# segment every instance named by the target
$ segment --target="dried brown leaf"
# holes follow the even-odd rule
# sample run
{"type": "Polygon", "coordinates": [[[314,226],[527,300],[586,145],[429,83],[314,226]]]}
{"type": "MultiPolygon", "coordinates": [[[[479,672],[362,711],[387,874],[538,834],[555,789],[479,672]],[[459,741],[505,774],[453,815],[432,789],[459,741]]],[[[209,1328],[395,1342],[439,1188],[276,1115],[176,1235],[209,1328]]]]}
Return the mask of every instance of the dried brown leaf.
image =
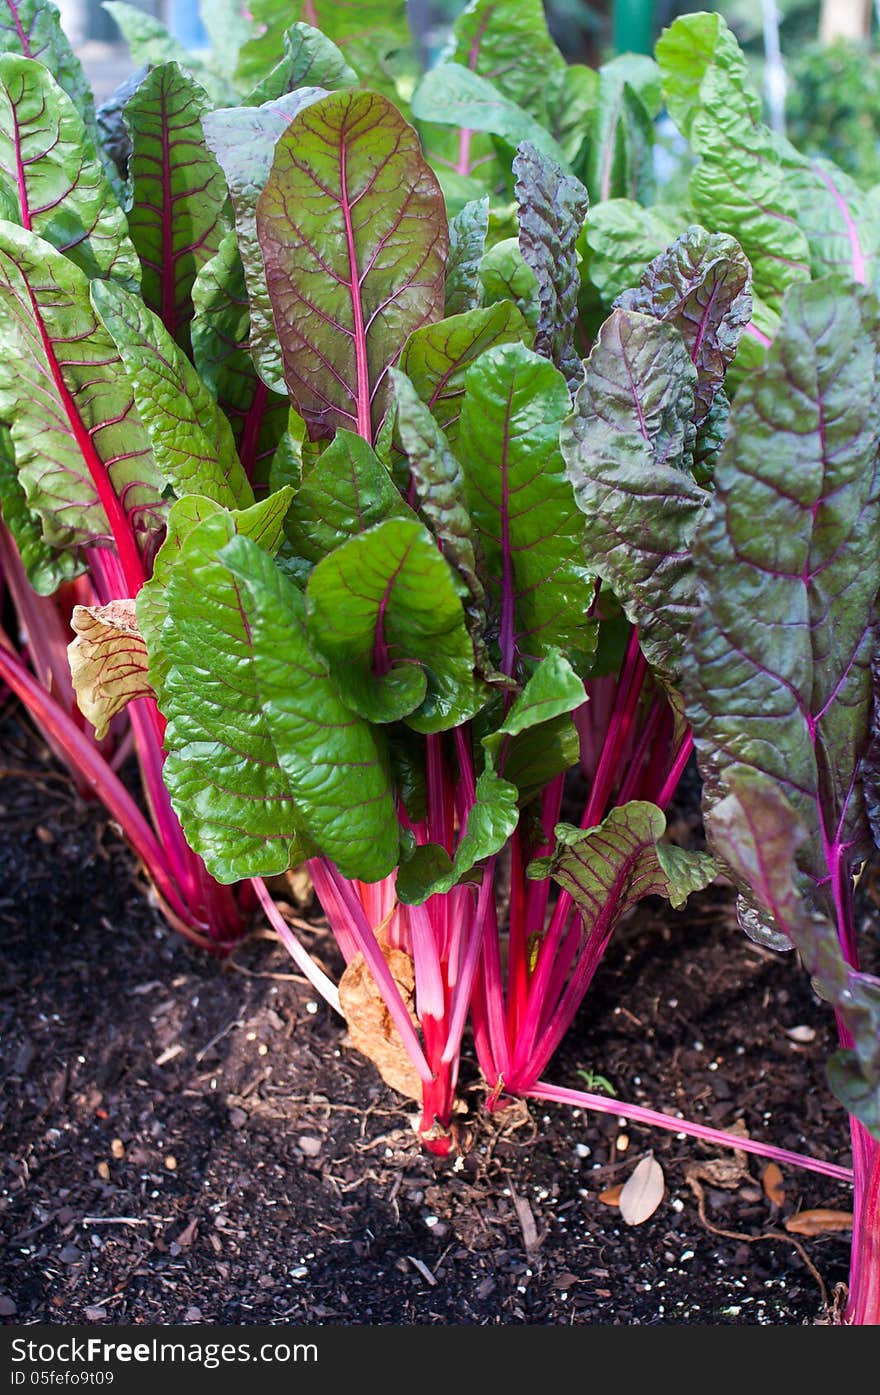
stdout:
{"type": "Polygon", "coordinates": [[[599,1194],[598,1200],[604,1205],[612,1207],[618,1207],[623,1188],[623,1184],[618,1184],[606,1189],[599,1194]]]}
{"type": "MultiPolygon", "coordinates": [[[[358,952],[346,967],[339,984],[340,1004],[347,1023],[352,1044],[373,1062],[388,1085],[402,1094],[418,1101],[422,1099],[422,1085],[419,1075],[404,1049],[400,1035],[383,1001],[375,980],[362,954],[358,952]]],[[[412,960],[404,951],[382,945],[382,951],[414,1026],[419,1026],[414,1010],[415,992],[415,974],[412,960]]]]}
{"type": "Polygon", "coordinates": [[[785,1219],[783,1223],[787,1232],[809,1236],[815,1236],[826,1233],[852,1230],[854,1216],[849,1212],[819,1208],[814,1210],[803,1211],[785,1219]]]}
{"type": "Polygon", "coordinates": [[[778,1165],[771,1161],[765,1168],[762,1175],[762,1183],[765,1196],[776,1206],[782,1206],[785,1198],[785,1191],[783,1181],[783,1175],[778,1165]]]}

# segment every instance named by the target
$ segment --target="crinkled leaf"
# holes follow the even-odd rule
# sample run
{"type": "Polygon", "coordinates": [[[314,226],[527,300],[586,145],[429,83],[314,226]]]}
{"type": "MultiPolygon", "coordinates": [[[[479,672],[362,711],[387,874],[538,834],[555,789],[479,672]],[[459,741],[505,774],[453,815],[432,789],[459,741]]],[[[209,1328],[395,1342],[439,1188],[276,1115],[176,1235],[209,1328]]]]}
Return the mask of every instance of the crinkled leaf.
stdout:
{"type": "Polygon", "coordinates": [[[283,56],[267,76],[261,80],[248,96],[245,105],[257,105],[277,99],[302,87],[322,88],[328,92],[358,85],[358,75],[348,64],[339,48],[319,30],[306,23],[296,23],[287,30],[283,38],[283,56]]]}
{"type": "Polygon", "coordinates": [[[116,515],[115,522],[145,541],[163,525],[163,484],[115,346],[91,307],[87,278],[72,262],[27,230],[0,223],[0,419],[10,422],[19,476],[30,511],[40,519],[45,544],[56,550],[111,540],[113,519],[108,520],[106,508],[116,515]]]}
{"type": "Polygon", "coordinates": [[[197,494],[208,497],[227,508],[246,507],[253,502],[253,492],[236,454],[231,428],[202,380],[156,316],[137,296],[107,282],[92,283],[92,302],[116,346],[132,388],[138,412],[150,436],[157,465],[176,494],[197,494]]]}
{"type": "Polygon", "coordinates": [[[620,308],[649,315],[676,326],[697,369],[695,422],[699,425],[707,415],[735,353],[743,331],[751,319],[750,268],[737,242],[723,233],[712,234],[696,224],[682,234],[646,268],[638,287],[625,293],[615,302],[620,308]]]}
{"type": "Polygon", "coordinates": [[[79,58],[74,52],[61,24],[59,10],[51,0],[4,0],[0,13],[0,51],[20,54],[43,64],[74,103],[93,141],[97,144],[98,137],[93,95],[79,58]]]}
{"type": "Polygon", "coordinates": [[[473,0],[456,19],[450,55],[456,63],[470,68],[496,85],[500,92],[547,126],[548,97],[565,72],[566,63],[548,29],[543,0],[473,0]]]}
{"type": "Polygon", "coordinates": [[[95,737],[99,741],[106,735],[112,718],[125,707],[130,700],[154,695],[149,678],[146,645],[138,627],[134,600],[115,600],[104,606],[74,606],[70,624],[77,637],[68,647],[71,676],[79,709],[95,729],[95,737]]]}
{"type": "Polygon", "coordinates": [[[143,266],[142,290],[145,304],[158,315],[173,338],[188,351],[192,287],[198,271],[216,253],[226,229],[224,214],[226,191],[222,171],[205,143],[202,120],[211,105],[205,90],[175,62],[156,67],[138,87],[124,111],[132,142],[129,170],[132,203],[128,219],[130,234],[143,266]]]}
{"type": "Polygon", "coordinates": [[[562,149],[538,121],[491,82],[474,71],[457,63],[440,63],[426,73],[413,94],[412,111],[416,120],[489,133],[499,137],[513,148],[528,140],[568,172],[570,168],[562,149]]]}
{"type": "Polygon", "coordinates": [[[506,845],[518,823],[517,791],[515,785],[499,777],[489,765],[476,782],[475,801],[468,814],[465,827],[452,859],[440,845],[430,844],[416,846],[402,862],[398,872],[395,889],[398,899],[405,904],[421,904],[432,895],[445,893],[460,882],[479,862],[500,852],[506,845]]]}
{"type": "Polygon", "coordinates": [[[297,556],[314,565],[345,541],[392,517],[413,518],[412,512],[401,497],[386,468],[366,441],[351,432],[340,430],[320,456],[303,470],[302,481],[288,513],[285,528],[288,541],[297,556]]]}
{"type": "Polygon", "coordinates": [[[832,873],[829,856],[851,867],[869,846],[859,768],[868,743],[875,602],[880,581],[877,457],[880,435],[877,302],[873,294],[834,279],[794,288],[786,296],[781,327],[763,369],[740,388],[715,476],[716,489],[693,551],[702,597],[686,660],[684,692],[695,735],[708,811],[721,798],[730,765],[756,770],[779,784],[810,836],[797,855],[802,870],[820,884],[832,873]]]}
{"type": "Polygon", "coordinates": [[[746,60],[722,16],[715,14],[682,15],[660,38],[656,52],[662,75],[668,110],[700,158],[691,178],[691,199],[699,219],[711,228],[736,236],[752,267],[755,289],[775,309],[788,285],[809,278],[810,250],[801,225],[798,201],[782,161],[777,137],[761,121],[761,102],[752,87],[746,60]]]}
{"type": "Polygon", "coordinates": [[[459,432],[459,419],[464,392],[466,370],[487,350],[498,345],[518,342],[531,343],[531,332],[519,311],[509,300],[448,318],[418,330],[411,335],[404,348],[399,366],[413,384],[419,396],[429,407],[451,446],[455,451],[459,432]]]}
{"type": "Polygon", "coordinates": [[[588,653],[595,647],[595,623],[586,619],[593,582],[584,560],[581,519],[559,449],[559,427],[571,408],[565,381],[551,364],[518,343],[489,349],[468,369],[460,426],[461,439],[468,444],[463,461],[473,522],[479,536],[493,599],[501,615],[501,668],[512,675],[516,657],[537,658],[556,646],[588,653]]]}
{"type": "Polygon", "coordinates": [[[436,179],[422,156],[416,134],[387,99],[374,93],[344,92],[329,95],[300,113],[277,143],[272,172],[258,203],[257,226],[289,390],[315,439],[343,425],[372,441],[384,415],[387,373],[412,330],[442,315],[448,230],[443,200],[436,179]]]}
{"type": "Polygon", "coordinates": [[[625,196],[643,204],[652,203],[654,186],[652,116],[638,88],[649,73],[655,88],[659,86],[659,75],[652,60],[632,54],[622,54],[600,68],[591,145],[587,169],[587,182],[591,200],[596,203],[625,196]]]}
{"type": "Polygon", "coordinates": [[[709,411],[702,421],[698,428],[693,451],[693,474],[697,483],[705,486],[712,481],[719,453],[726,437],[731,407],[730,402],[723,388],[719,388],[709,411]]]}
{"type": "Polygon", "coordinates": [[[257,202],[269,178],[277,142],[296,114],[325,94],[321,88],[304,88],[258,106],[231,107],[208,113],[203,122],[206,141],[223,170],[234,210],[238,249],[243,265],[250,306],[249,349],[261,377],[268,387],[280,394],[285,392],[283,364],[266,283],[266,274],[256,228],[257,202]]]}
{"type": "Polygon", "coordinates": [[[618,295],[638,283],[649,263],[671,243],[681,228],[672,211],[659,208],[643,208],[629,199],[615,199],[593,206],[585,224],[582,240],[587,258],[586,275],[605,303],[609,305],[618,295]]]}
{"type": "Polygon", "coordinates": [[[813,278],[833,273],[860,283],[874,284],[877,273],[880,248],[880,229],[868,195],[842,170],[830,161],[818,158],[809,160],[786,142],[779,141],[778,146],[785,171],[786,182],[796,201],[799,221],[809,244],[813,278]]]}
{"type": "Polygon", "coordinates": [[[718,855],[759,905],[779,933],[796,946],[819,994],[834,1007],[839,1022],[845,1028],[851,1045],[832,1057],[827,1070],[831,1087],[848,1109],[880,1138],[880,980],[856,971],[845,961],[835,925],[809,905],[800,892],[797,864],[811,839],[778,780],[755,767],[732,764],[726,768],[719,798],[707,815],[707,832],[718,855]]]}
{"type": "Polygon", "coordinates": [[[126,220],[112,190],[91,138],[71,98],[41,63],[15,54],[0,56],[0,173],[17,193],[20,222],[66,255],[90,277],[112,277],[135,288],[139,281],[140,271],[136,253],[127,235],[126,220]]]}
{"type": "Polygon", "coordinates": [[[486,596],[474,545],[464,477],[460,464],[427,406],[422,402],[408,378],[397,370],[391,370],[394,397],[395,433],[406,456],[412,485],[420,512],[440,544],[444,557],[460,576],[466,591],[469,626],[478,654],[482,651],[486,612],[486,596]]]}
{"type": "Polygon", "coordinates": [[[258,376],[249,350],[250,310],[243,268],[234,231],[227,234],[216,254],[201,270],[193,286],[194,317],[191,328],[194,363],[203,381],[209,388],[231,424],[242,465],[253,484],[266,484],[272,458],[288,425],[289,409],[287,398],[271,391],[258,376]]]}
{"type": "Polygon", "coordinates": [[[66,580],[74,576],[83,569],[83,565],[72,552],[54,550],[44,541],[40,517],[28,507],[27,499],[16,468],[14,445],[9,427],[0,422],[0,522],[5,525],[11,535],[31,587],[40,595],[49,596],[66,580]]]}
{"type": "Polygon", "coordinates": [[[556,827],[557,847],[549,859],[537,859],[529,865],[528,876],[538,879],[551,875],[571,896],[581,914],[585,938],[605,941],[627,911],[650,894],[666,898],[676,910],[684,905],[690,893],[706,888],[716,874],[714,860],[705,853],[691,852],[660,841],[667,825],[664,814],[655,805],[639,800],[613,808],[601,825],[585,830],[562,824],[556,827]]]}
{"type": "Polygon", "coordinates": [[[561,446],[579,508],[583,511],[586,552],[597,572],[621,602],[630,621],[637,626],[644,655],[668,685],[677,688],[684,641],[699,605],[691,558],[692,539],[708,498],[690,474],[696,372],[682,337],[674,326],[631,311],[617,310],[606,321],[586,365],[586,378],[575,399],[574,411],[562,428],[561,446]]]}
{"type": "Polygon", "coordinates": [[[426,529],[416,519],[392,518],[352,537],[319,562],[309,578],[306,597],[310,635],[314,644],[326,658],[342,693],[353,709],[373,722],[390,722],[406,716],[416,731],[433,732],[447,729],[470,717],[483,702],[473,677],[474,655],[452,573],[426,529]]]}
{"type": "Polygon", "coordinates": [[[479,308],[482,303],[482,288],[479,275],[480,262],[484,254],[489,222],[489,198],[485,197],[467,203],[450,222],[450,241],[445,284],[445,316],[452,316],[479,308]]]}
{"type": "Polygon", "coordinates": [[[535,332],[534,350],[550,359],[560,370],[570,386],[580,382],[583,368],[574,346],[574,330],[580,281],[576,246],[589,206],[587,194],[580,181],[567,174],[532,145],[525,143],[518,150],[513,162],[519,229],[519,246],[524,259],[535,275],[540,307],[535,332]]]}

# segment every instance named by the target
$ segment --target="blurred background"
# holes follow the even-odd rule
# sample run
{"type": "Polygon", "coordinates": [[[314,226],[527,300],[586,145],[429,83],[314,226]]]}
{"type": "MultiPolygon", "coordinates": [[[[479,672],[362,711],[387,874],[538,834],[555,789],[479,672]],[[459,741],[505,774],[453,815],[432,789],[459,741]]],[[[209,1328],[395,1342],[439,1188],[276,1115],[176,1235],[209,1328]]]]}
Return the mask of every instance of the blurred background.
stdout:
{"type": "MultiPolygon", "coordinates": [[[[675,0],[546,0],[545,7],[554,37],[569,60],[596,66],[619,51],[651,52],[657,35],[678,15],[693,10],[717,10],[725,16],[753,64],[756,84],[764,96],[767,121],[806,152],[828,155],[866,188],[880,182],[880,0],[731,0],[717,5],[680,3],[675,0]]],[[[127,73],[127,53],[114,21],[97,0],[57,0],[65,29],[81,56],[101,102],[127,73]]],[[[428,64],[441,52],[454,19],[468,0],[409,0],[410,26],[428,64]]],[[[138,8],[157,18],[190,50],[204,49],[208,40],[200,16],[200,0],[134,0],[138,8]]],[[[291,3],[291,21],[298,17],[299,7],[291,3]]]]}

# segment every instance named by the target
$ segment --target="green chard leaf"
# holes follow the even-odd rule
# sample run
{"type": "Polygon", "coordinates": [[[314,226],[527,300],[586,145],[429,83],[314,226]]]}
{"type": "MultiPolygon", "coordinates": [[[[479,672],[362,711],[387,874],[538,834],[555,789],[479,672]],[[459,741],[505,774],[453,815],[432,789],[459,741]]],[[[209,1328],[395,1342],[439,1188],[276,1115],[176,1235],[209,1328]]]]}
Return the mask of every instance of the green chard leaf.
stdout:
{"type": "Polygon", "coordinates": [[[136,600],[138,625],[148,650],[150,682],[162,706],[169,661],[161,642],[162,628],[168,616],[168,584],[187,538],[205,519],[222,514],[231,522],[234,531],[250,538],[271,556],[275,556],[283,537],[284,517],[291,500],[292,489],[286,487],[242,511],[224,510],[222,505],[206,497],[193,494],[183,496],[173,503],[168,511],[166,536],[155,558],[151,577],[141,588],[136,600]]]}
{"type": "Polygon", "coordinates": [[[537,659],[555,646],[589,655],[595,647],[595,625],[586,618],[594,581],[586,566],[582,542],[582,522],[559,448],[559,427],[571,409],[565,381],[552,365],[520,344],[498,346],[485,352],[467,371],[459,434],[468,446],[463,461],[473,524],[477,530],[489,580],[490,595],[501,616],[501,669],[513,677],[516,659],[537,659]]]}
{"type": "Polygon", "coordinates": [[[287,516],[285,527],[287,538],[296,555],[314,566],[345,541],[390,518],[413,518],[412,512],[401,497],[388,472],[369,444],[356,434],[340,429],[321,455],[303,469],[302,480],[287,516]]]}
{"type": "Polygon", "coordinates": [[[737,242],[725,234],[711,234],[698,225],[690,227],[648,266],[637,288],[626,292],[615,301],[618,308],[649,315],[675,326],[680,332],[697,371],[695,423],[699,425],[708,414],[752,314],[750,267],[737,242]]]}
{"type": "Polygon", "coordinates": [[[373,881],[387,874],[396,862],[398,837],[385,756],[375,734],[341,702],[324,664],[310,648],[305,630],[302,597],[257,543],[237,533],[229,514],[210,515],[186,537],[167,587],[168,616],[159,641],[169,663],[161,700],[167,720],[165,778],[189,842],[203,856],[212,874],[225,881],[284,870],[302,852],[303,840],[334,860],[344,875],[373,881]],[[359,790],[357,806],[351,806],[351,788],[359,790]]]}
{"type": "Polygon", "coordinates": [[[271,175],[257,205],[257,230],[283,356],[287,386],[314,439],[329,435],[340,425],[373,441],[384,416],[388,373],[409,333],[442,314],[448,229],[441,191],[422,155],[416,134],[387,99],[372,92],[342,92],[328,95],[299,113],[277,143],[271,175]]]}
{"type": "Polygon", "coordinates": [[[411,381],[421,399],[427,404],[445,435],[451,448],[455,451],[459,432],[459,420],[465,388],[465,375],[469,366],[488,350],[499,345],[523,342],[530,346],[532,339],[531,331],[516,306],[508,300],[487,307],[452,316],[417,330],[408,339],[400,359],[399,368],[411,381]]]}
{"type": "Polygon", "coordinates": [[[114,190],[120,203],[124,207],[128,200],[127,176],[131,149],[131,138],[124,114],[126,106],[150,71],[144,64],[126,76],[96,111],[99,148],[114,190]]]}
{"type": "Polygon", "coordinates": [[[479,274],[479,267],[484,253],[489,224],[489,198],[486,197],[468,202],[450,222],[450,241],[445,284],[445,312],[447,317],[479,308],[482,303],[482,290],[479,274]]]}
{"type": "Polygon", "coordinates": [[[283,363],[266,282],[266,273],[257,236],[256,217],[257,203],[269,177],[278,140],[295,116],[307,106],[325,95],[322,89],[304,88],[255,106],[225,108],[206,114],[203,122],[206,141],[223,170],[234,210],[238,250],[242,263],[250,307],[248,348],[261,378],[269,389],[280,395],[285,393],[283,363]]]}
{"type": "Polygon", "coordinates": [[[583,232],[582,241],[586,264],[586,273],[605,304],[610,305],[616,297],[638,283],[648,265],[666,249],[680,231],[680,223],[673,211],[657,207],[645,208],[629,199],[613,199],[592,207],[583,232]]]}
{"type": "Polygon", "coordinates": [[[736,237],[751,264],[756,292],[774,309],[778,309],[786,287],[810,276],[810,249],[800,222],[800,206],[781,155],[779,140],[761,121],[761,101],[752,88],[746,60],[724,19],[716,12],[682,16],[661,36],[656,48],[668,111],[700,158],[691,178],[691,198],[696,214],[709,227],[736,237]]]}
{"type": "Polygon", "coordinates": [[[16,194],[17,220],[65,254],[89,276],[117,279],[133,288],[139,284],[140,270],[137,255],[127,235],[127,224],[89,134],[70,97],[41,63],[15,54],[0,56],[0,176],[16,194]]]}
{"type": "Polygon", "coordinates": [[[200,268],[216,253],[226,229],[224,218],[226,190],[221,169],[205,144],[202,120],[210,105],[206,91],[174,61],[153,69],[138,87],[124,111],[132,142],[129,170],[132,204],[128,219],[130,235],[143,265],[143,301],[160,317],[167,330],[185,351],[189,351],[193,284],[200,268]]]}
{"type": "Polygon", "coordinates": [[[630,198],[641,204],[652,203],[654,190],[653,149],[654,136],[652,114],[644,98],[653,103],[660,85],[659,72],[652,60],[635,54],[622,54],[603,66],[599,71],[592,139],[587,168],[587,183],[591,200],[595,203],[622,197],[630,198]]]}
{"type": "Polygon", "coordinates": [[[473,0],[456,19],[450,55],[456,63],[469,68],[496,85],[500,92],[532,115],[547,126],[548,98],[562,80],[566,71],[566,63],[548,29],[543,0],[473,0]]]}
{"type": "Polygon", "coordinates": [[[588,195],[578,179],[569,176],[533,146],[527,143],[519,147],[512,166],[516,181],[515,189],[518,208],[519,246],[524,259],[535,275],[540,305],[533,348],[557,366],[572,388],[583,378],[582,365],[574,346],[574,331],[580,282],[576,246],[589,206],[588,195]]]}
{"type": "Polygon", "coordinates": [[[231,425],[241,462],[251,482],[260,485],[267,483],[271,460],[288,425],[289,405],[286,397],[271,391],[260,379],[249,351],[250,313],[245,277],[234,231],[227,234],[214,257],[202,267],[191,291],[195,312],[191,327],[193,359],[203,382],[208,386],[231,425]]]}
{"type": "Polygon", "coordinates": [[[99,144],[93,95],[80,60],[74,52],[62,27],[58,8],[49,0],[5,0],[0,12],[0,51],[22,55],[43,64],[71,99],[95,145],[99,144]]]}
{"type": "Polygon", "coordinates": [[[524,805],[545,789],[551,780],[570,769],[579,759],[579,738],[571,714],[587,700],[583,682],[560,651],[551,649],[536,667],[499,726],[482,740],[482,746],[504,778],[517,787],[520,803],[524,805]]]}
{"type": "Polygon", "coordinates": [[[138,297],[110,283],[98,281],[91,286],[92,303],[113,340],[131,385],[140,418],[148,431],[158,467],[176,494],[196,494],[208,497],[226,508],[244,507],[253,502],[253,492],[237,456],[231,428],[200,377],[157,317],[138,297]]]}
{"type": "Polygon", "coordinates": [[[211,95],[212,99],[220,102],[231,99],[234,94],[227,80],[221,77],[173,36],[159,19],[133,4],[120,0],[102,0],[102,7],[115,21],[129,49],[132,63],[137,66],[144,65],[151,69],[173,62],[189,73],[211,95]]]}
{"type": "MultiPolygon", "coordinates": [[[[395,47],[406,46],[409,42],[406,0],[252,0],[248,10],[259,31],[243,46],[237,70],[238,80],[246,84],[261,79],[270,67],[282,60],[286,46],[286,37],[294,20],[296,30],[311,28],[311,35],[319,33],[343,54],[346,62],[359,72],[364,66],[372,70],[378,58],[395,47]]],[[[310,80],[320,82],[320,76],[316,73],[310,80]]]]}
{"type": "Polygon", "coordinates": [[[113,342],[91,308],[88,278],[75,264],[32,233],[8,223],[0,225],[0,419],[10,423],[19,479],[30,512],[39,518],[44,542],[54,551],[113,541],[114,531],[131,531],[145,545],[164,524],[163,484],[146,433],[138,417],[128,381],[113,342]]]}
{"type": "Polygon", "coordinates": [[[681,334],[674,326],[628,310],[615,310],[604,324],[586,366],[586,378],[575,398],[574,411],[562,427],[561,448],[578,505],[583,513],[586,552],[600,577],[618,597],[631,623],[638,626],[640,643],[646,658],[669,688],[677,689],[686,636],[699,606],[691,556],[693,537],[709,497],[690,474],[694,435],[693,420],[697,374],[681,334]]]}
{"type": "Polygon", "coordinates": [[[539,290],[537,277],[520,250],[518,239],[511,237],[496,242],[484,255],[481,261],[479,271],[484,301],[488,304],[511,302],[517,306],[531,333],[536,329],[541,311],[539,290]]]}
{"type": "Polygon", "coordinates": [[[246,15],[243,0],[199,0],[199,13],[210,42],[212,62],[230,82],[234,79],[240,49],[251,36],[251,25],[246,15]]]}
{"type": "Polygon", "coordinates": [[[405,904],[421,904],[432,895],[445,893],[460,882],[481,861],[500,852],[507,844],[518,823],[517,790],[509,781],[500,778],[489,765],[477,779],[474,804],[469,811],[464,829],[453,858],[439,845],[430,843],[414,847],[403,857],[395,885],[398,900],[405,904]]]}
{"type": "Polygon", "coordinates": [[[452,727],[472,716],[485,699],[474,680],[474,654],[453,575],[428,531],[415,519],[391,518],[349,539],[318,563],[309,578],[306,596],[309,630],[314,645],[326,658],[343,695],[353,709],[372,722],[390,722],[406,717],[410,725],[420,732],[436,732],[452,727]]]}
{"type": "Polygon", "coordinates": [[[45,542],[39,515],[30,509],[16,466],[14,445],[9,427],[0,422],[0,544],[3,524],[11,535],[31,587],[40,595],[50,596],[63,582],[83,571],[83,565],[74,553],[67,551],[57,552],[45,542]]]}
{"type": "Polygon", "coordinates": [[[317,29],[305,23],[296,23],[287,30],[283,38],[283,56],[267,76],[260,81],[246,99],[246,105],[255,106],[278,99],[287,94],[306,87],[335,91],[357,86],[359,81],[357,73],[349,66],[339,48],[317,29]]]}

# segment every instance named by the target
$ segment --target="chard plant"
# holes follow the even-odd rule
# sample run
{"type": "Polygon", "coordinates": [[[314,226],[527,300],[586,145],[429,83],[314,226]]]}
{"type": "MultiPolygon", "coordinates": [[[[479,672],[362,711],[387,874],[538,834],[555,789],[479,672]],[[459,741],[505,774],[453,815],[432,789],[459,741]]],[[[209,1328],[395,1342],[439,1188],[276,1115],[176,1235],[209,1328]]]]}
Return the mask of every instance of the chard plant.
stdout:
{"type": "Polygon", "coordinates": [[[871,351],[877,243],[868,200],[830,164],[807,161],[765,127],[738,48],[719,15],[689,15],[665,33],[654,60],[623,56],[596,73],[561,60],[537,0],[476,0],[458,20],[442,65],[418,75],[401,4],[254,3],[251,21],[217,22],[214,54],[194,63],[153,20],[113,4],[142,72],[95,117],[50,6],[9,0],[0,175],[2,509],[21,566],[43,594],[74,577],[89,603],[75,612],[74,679],[80,708],[99,733],[132,723],[155,832],[81,722],[6,645],[0,668],[122,821],[173,916],[200,936],[228,941],[255,896],[306,973],[393,1086],[421,1102],[420,1136],[438,1154],[451,1148],[461,1049],[468,1024],[492,1109],[514,1094],[585,1105],[849,1178],[850,1170],[544,1078],[618,923],[647,895],[678,905],[715,876],[714,858],[670,843],[664,816],[697,738],[713,853],[742,886],[745,923],[796,947],[838,1014],[843,1051],[832,1078],[852,1114],[857,1214],[849,1320],[865,1323],[876,1310],[877,984],[857,965],[852,880],[867,851],[863,808],[875,580],[861,540],[870,537],[876,421],[871,351]],[[335,985],[284,925],[262,879],[305,862],[347,967],[335,985]],[[695,157],[688,187],[655,188],[652,119],[664,103],[695,157]],[[774,701],[796,694],[800,723],[776,724],[774,701]]]}

